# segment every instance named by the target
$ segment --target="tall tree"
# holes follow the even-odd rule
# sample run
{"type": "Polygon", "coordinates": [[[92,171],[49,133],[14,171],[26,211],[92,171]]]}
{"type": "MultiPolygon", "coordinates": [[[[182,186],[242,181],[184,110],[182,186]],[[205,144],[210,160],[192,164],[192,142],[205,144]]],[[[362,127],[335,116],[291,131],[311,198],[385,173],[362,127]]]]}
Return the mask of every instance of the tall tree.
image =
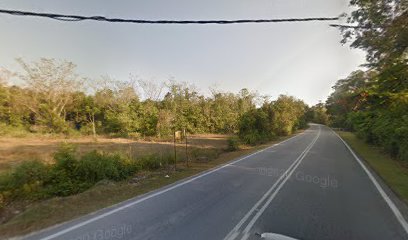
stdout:
{"type": "Polygon", "coordinates": [[[75,72],[76,65],[71,62],[65,61],[57,61],[54,59],[43,58],[36,62],[28,63],[21,59],[16,59],[25,72],[19,76],[24,82],[25,92],[18,97],[19,103],[30,111],[35,115],[36,123],[47,126],[49,130],[51,130],[59,132],[67,129],[65,118],[67,105],[73,102],[73,93],[81,89],[82,81],[75,72]]]}

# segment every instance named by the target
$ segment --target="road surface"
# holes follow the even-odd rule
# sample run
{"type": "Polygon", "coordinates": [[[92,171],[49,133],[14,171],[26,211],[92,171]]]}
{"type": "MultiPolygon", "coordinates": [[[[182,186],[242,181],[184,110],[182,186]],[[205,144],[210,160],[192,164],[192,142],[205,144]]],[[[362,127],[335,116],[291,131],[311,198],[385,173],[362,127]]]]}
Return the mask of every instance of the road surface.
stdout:
{"type": "Polygon", "coordinates": [[[64,224],[56,226],[26,237],[26,239],[70,239],[74,240],[101,239],[165,239],[169,240],[184,239],[262,239],[258,234],[271,233],[289,236],[296,239],[381,239],[408,239],[408,230],[407,223],[392,200],[362,163],[358,160],[338,136],[330,128],[320,125],[312,125],[308,130],[292,138],[263,150],[236,160],[228,164],[158,190],[64,224]]]}

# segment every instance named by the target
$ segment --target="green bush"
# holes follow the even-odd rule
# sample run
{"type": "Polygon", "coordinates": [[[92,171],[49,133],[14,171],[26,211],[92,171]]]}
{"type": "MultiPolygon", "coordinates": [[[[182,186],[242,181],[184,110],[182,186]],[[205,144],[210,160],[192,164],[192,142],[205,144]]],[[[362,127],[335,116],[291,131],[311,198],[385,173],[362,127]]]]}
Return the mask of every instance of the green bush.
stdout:
{"type": "Polygon", "coordinates": [[[44,197],[62,196],[68,196],[74,194],[80,193],[80,192],[84,191],[93,185],[93,183],[87,182],[82,182],[72,178],[68,176],[66,172],[55,168],[53,168],[50,172],[47,180],[44,184],[44,197]]]}
{"type": "Polygon", "coordinates": [[[58,171],[65,175],[69,176],[67,177],[75,178],[76,173],[78,164],[78,160],[75,156],[76,149],[74,145],[70,144],[62,144],[54,155],[55,164],[53,167],[55,171],[58,171]]]}
{"type": "Polygon", "coordinates": [[[46,165],[39,161],[35,160],[36,161],[28,161],[24,162],[15,168],[11,173],[7,173],[0,176],[0,190],[2,194],[6,199],[25,198],[38,198],[41,194],[40,192],[42,188],[43,182],[46,180],[49,168],[46,165]]]}
{"type": "Polygon", "coordinates": [[[142,169],[147,170],[156,170],[162,167],[162,163],[160,158],[158,156],[154,155],[150,155],[142,157],[137,161],[142,169]]]}
{"type": "Polygon", "coordinates": [[[190,153],[190,156],[194,159],[207,158],[205,159],[211,160],[215,159],[221,154],[222,150],[218,149],[210,148],[192,148],[189,153],[190,153]]]}
{"type": "Polygon", "coordinates": [[[106,154],[100,153],[96,151],[92,151],[84,155],[78,163],[78,167],[77,172],[80,180],[95,183],[99,181],[104,179],[113,180],[117,181],[125,179],[138,170],[137,165],[132,161],[118,154],[106,154]]]}
{"type": "Polygon", "coordinates": [[[228,151],[234,151],[239,150],[239,138],[235,136],[231,137],[229,137],[228,140],[228,151]]]}
{"type": "Polygon", "coordinates": [[[242,134],[241,137],[244,142],[244,143],[252,145],[260,142],[261,138],[261,137],[258,133],[254,131],[254,132],[249,133],[245,134],[242,134]]]}
{"type": "Polygon", "coordinates": [[[161,164],[156,157],[152,157],[141,159],[141,164],[137,162],[118,154],[110,154],[93,151],[86,154],[79,158],[76,157],[75,148],[71,145],[66,144],[61,146],[59,150],[54,154],[55,163],[51,165],[46,165],[39,161],[30,161],[24,162],[8,173],[0,175],[0,192],[3,203],[12,201],[14,199],[36,199],[57,196],[66,196],[82,192],[91,187],[99,181],[106,179],[116,181],[123,180],[131,176],[143,167],[147,169],[152,170],[159,168],[161,164]]]}
{"type": "Polygon", "coordinates": [[[401,116],[402,113],[397,112],[393,112],[389,110],[384,110],[378,111],[354,112],[347,115],[347,124],[351,130],[355,131],[358,137],[361,138],[367,142],[381,147],[393,157],[403,160],[408,160],[408,116],[401,116]]]}
{"type": "MultiPolygon", "coordinates": [[[[0,208],[11,201],[18,199],[40,199],[58,196],[67,196],[85,191],[99,182],[103,180],[121,181],[133,175],[140,170],[149,170],[153,171],[162,168],[164,164],[173,164],[174,158],[172,155],[161,156],[155,155],[144,156],[136,160],[132,160],[125,156],[118,154],[114,154],[92,151],[85,154],[81,157],[77,157],[74,145],[63,144],[54,155],[55,163],[48,165],[38,161],[30,161],[24,162],[9,172],[4,174],[0,175],[0,208]]],[[[205,157],[209,159],[215,159],[219,155],[221,150],[217,149],[201,149],[195,148],[190,151],[190,156],[195,157],[205,157]]],[[[231,140],[231,146],[236,147],[239,139],[235,138],[231,140]]],[[[178,160],[183,161],[185,156],[181,155],[178,160]]]]}

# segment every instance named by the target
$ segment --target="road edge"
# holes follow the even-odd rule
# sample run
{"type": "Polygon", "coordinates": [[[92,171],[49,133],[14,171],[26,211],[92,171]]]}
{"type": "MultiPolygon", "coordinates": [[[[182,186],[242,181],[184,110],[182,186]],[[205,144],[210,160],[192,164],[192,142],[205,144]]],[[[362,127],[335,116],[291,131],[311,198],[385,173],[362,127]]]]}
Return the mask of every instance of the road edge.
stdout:
{"type": "Polygon", "coordinates": [[[354,151],[348,144],[337,132],[330,128],[333,133],[339,138],[355,159],[359,164],[373,184],[376,188],[378,192],[393,213],[396,218],[408,236],[408,224],[407,220],[408,212],[408,208],[402,200],[398,198],[396,194],[381,178],[370,166],[367,161],[365,161],[362,157],[357,155],[354,151]]]}
{"type": "Polygon", "coordinates": [[[191,176],[178,180],[172,183],[123,201],[112,205],[78,217],[61,223],[56,224],[40,230],[29,233],[25,235],[11,237],[10,240],[18,240],[28,238],[55,229],[57,229],[63,225],[68,224],[73,224],[64,230],[63,230],[41,239],[46,240],[53,239],[68,232],[94,221],[119,211],[155,196],[173,189],[215,172],[228,166],[246,159],[250,157],[284,142],[288,141],[304,134],[309,128],[305,129],[305,130],[279,142],[276,142],[262,148],[261,149],[234,159],[227,162],[191,176]]]}

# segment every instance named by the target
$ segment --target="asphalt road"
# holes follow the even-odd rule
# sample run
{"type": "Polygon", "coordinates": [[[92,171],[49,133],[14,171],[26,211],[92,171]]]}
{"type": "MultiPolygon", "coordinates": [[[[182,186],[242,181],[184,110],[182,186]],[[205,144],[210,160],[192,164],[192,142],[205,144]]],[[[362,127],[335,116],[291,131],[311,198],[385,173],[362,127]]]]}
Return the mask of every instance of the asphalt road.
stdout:
{"type": "Polygon", "coordinates": [[[284,235],[299,239],[378,239],[382,240],[395,239],[408,239],[408,226],[394,202],[366,168],[359,161],[336,134],[325,126],[313,125],[307,131],[288,140],[204,173],[114,206],[26,237],[26,239],[70,239],[74,240],[111,239],[263,239],[258,234],[272,233],[284,235]]]}

